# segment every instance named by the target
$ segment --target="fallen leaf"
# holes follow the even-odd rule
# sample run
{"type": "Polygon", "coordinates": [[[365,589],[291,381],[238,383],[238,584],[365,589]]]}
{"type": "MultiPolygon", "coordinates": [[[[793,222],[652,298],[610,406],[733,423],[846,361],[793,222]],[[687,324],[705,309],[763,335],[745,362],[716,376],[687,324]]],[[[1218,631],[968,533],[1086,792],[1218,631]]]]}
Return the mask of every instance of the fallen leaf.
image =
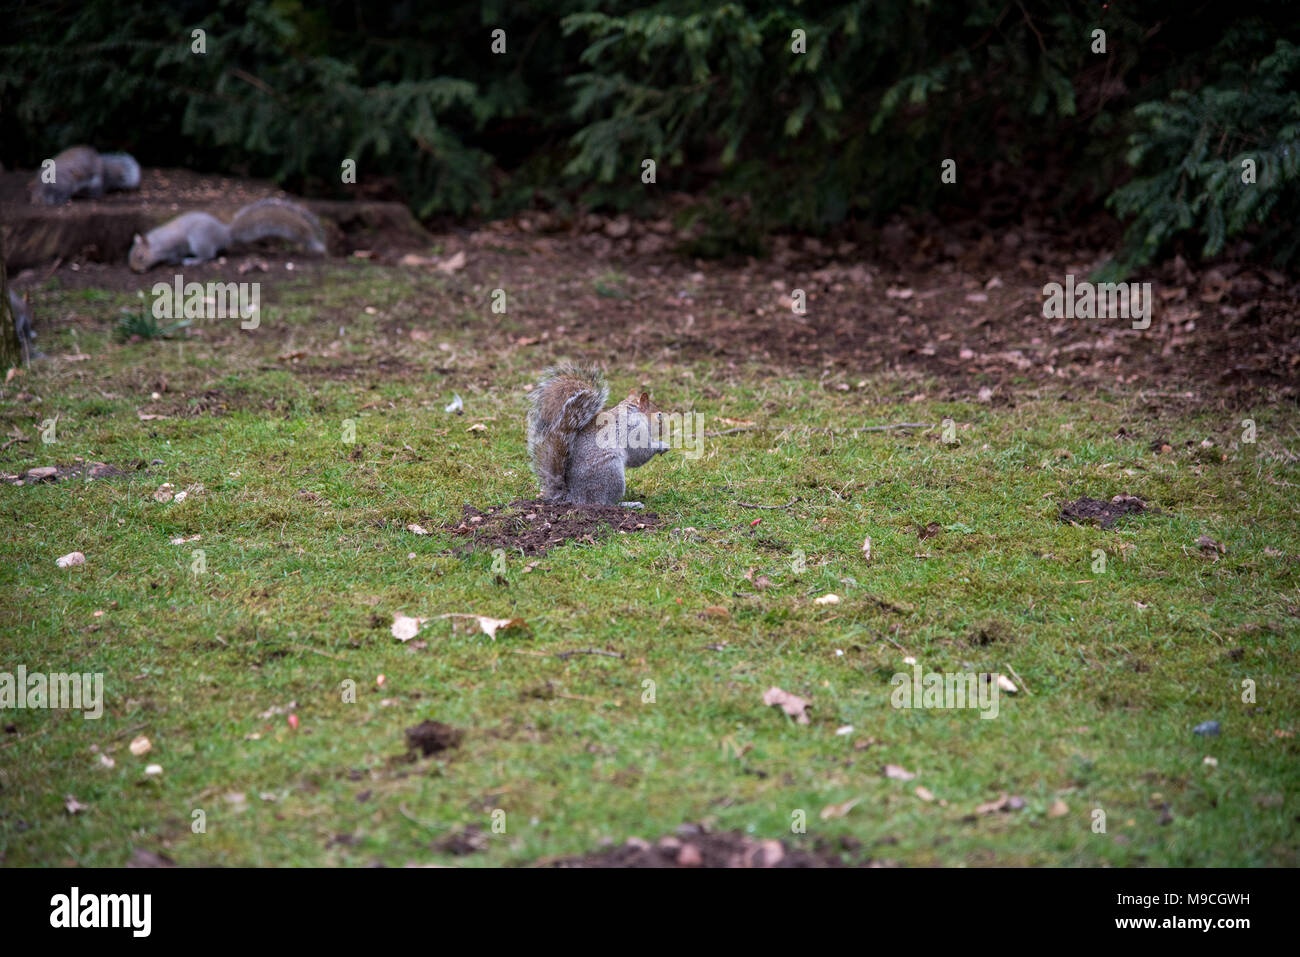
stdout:
{"type": "Polygon", "coordinates": [[[423,536],[430,534],[427,530],[418,524],[411,523],[406,526],[406,530],[411,532],[414,534],[423,536]]]}
{"type": "Polygon", "coordinates": [[[70,793],[65,796],[65,809],[69,815],[74,815],[89,809],[89,805],[84,804],[80,802],[70,793]]]}
{"type": "Polygon", "coordinates": [[[810,704],[807,700],[787,692],[773,685],[763,694],[763,703],[767,706],[780,706],[786,714],[796,719],[798,724],[809,724],[810,722],[807,712],[810,704]]]}
{"type": "Polygon", "coordinates": [[[129,749],[132,754],[137,757],[149,753],[152,749],[151,741],[145,736],[138,736],[131,741],[129,745],[129,749]]]}
{"type": "Polygon", "coordinates": [[[821,820],[827,820],[837,818],[841,818],[848,814],[850,810],[862,800],[860,797],[838,804],[828,805],[822,809],[819,816],[821,820]]]}
{"type": "Polygon", "coordinates": [[[919,799],[928,802],[933,802],[935,798],[934,794],[926,788],[922,786],[917,786],[914,792],[919,799]]]}
{"type": "Polygon", "coordinates": [[[1068,806],[1061,799],[1055,799],[1048,809],[1047,814],[1048,818],[1059,818],[1069,814],[1068,806]]]}
{"type": "Polygon", "coordinates": [[[1217,562],[1220,555],[1226,554],[1226,547],[1207,535],[1202,535],[1197,538],[1196,543],[1204,556],[1211,557],[1217,562]]]}
{"type": "Polygon", "coordinates": [[[398,640],[404,642],[409,640],[417,634],[420,628],[428,619],[409,617],[395,612],[391,629],[391,634],[398,640]]]}
{"type": "Polygon", "coordinates": [[[447,613],[437,617],[441,619],[454,618],[473,619],[482,633],[493,639],[498,631],[527,628],[527,623],[523,618],[500,619],[472,614],[458,613],[447,613]]]}
{"type": "Polygon", "coordinates": [[[864,560],[869,563],[872,559],[872,539],[868,536],[864,538],[862,546],[862,552],[864,556],[864,560]]]}
{"type": "Polygon", "coordinates": [[[1010,796],[1005,792],[1000,792],[999,798],[977,806],[974,812],[978,815],[985,815],[1007,811],[1021,810],[1025,803],[1022,797],[1016,796],[1010,796]]]}
{"type": "Polygon", "coordinates": [[[832,593],[829,593],[814,600],[814,603],[818,605],[832,605],[840,603],[840,597],[832,593]]]}
{"type": "Polygon", "coordinates": [[[63,568],[85,564],[86,559],[83,553],[79,551],[75,551],[59,557],[56,561],[56,566],[63,568]]]}
{"type": "Polygon", "coordinates": [[[883,769],[883,773],[886,778],[903,781],[908,781],[914,779],[917,775],[896,764],[886,764],[883,769]]]}
{"type": "Polygon", "coordinates": [[[466,255],[463,250],[457,252],[449,258],[438,263],[435,268],[439,271],[445,273],[451,273],[459,270],[466,265],[466,255]]]}

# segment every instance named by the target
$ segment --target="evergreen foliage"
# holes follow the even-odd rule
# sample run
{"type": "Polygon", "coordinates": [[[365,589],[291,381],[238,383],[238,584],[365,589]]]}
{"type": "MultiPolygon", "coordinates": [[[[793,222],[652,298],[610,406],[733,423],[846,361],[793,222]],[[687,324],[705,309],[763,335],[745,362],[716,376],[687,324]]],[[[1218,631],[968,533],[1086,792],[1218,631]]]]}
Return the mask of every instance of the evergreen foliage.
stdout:
{"type": "Polygon", "coordinates": [[[183,0],[165,6],[119,1],[52,2],[0,9],[8,38],[0,41],[0,110],[7,128],[0,160],[30,167],[75,141],[134,152],[146,163],[268,176],[294,189],[347,195],[339,177],[342,160],[355,159],[360,183],[388,182],[421,215],[495,215],[535,203],[636,208],[674,190],[710,197],[712,226],[742,246],[770,228],[822,231],[855,221],[873,222],[899,208],[977,208],[990,192],[1025,186],[1050,190],[1061,210],[1087,212],[1105,200],[1130,226],[1119,267],[1126,271],[1176,248],[1213,257],[1238,235],[1279,263],[1294,258],[1300,84],[1297,79],[1300,8],[1286,0],[1188,8],[1183,0],[1144,0],[1112,4],[1026,0],[749,0],[716,5],[558,0],[538,4],[456,3],[426,9],[411,3],[183,0]],[[957,161],[958,188],[940,183],[940,163],[957,161]],[[1241,183],[1241,159],[1255,159],[1256,183],[1241,183]],[[491,31],[506,30],[507,52],[491,53],[491,31]],[[656,185],[640,182],[644,159],[656,160],[656,185]],[[191,51],[194,29],[206,31],[207,54],[191,51]],[[1104,54],[1093,50],[1098,27],[1106,32],[1104,54]]]}

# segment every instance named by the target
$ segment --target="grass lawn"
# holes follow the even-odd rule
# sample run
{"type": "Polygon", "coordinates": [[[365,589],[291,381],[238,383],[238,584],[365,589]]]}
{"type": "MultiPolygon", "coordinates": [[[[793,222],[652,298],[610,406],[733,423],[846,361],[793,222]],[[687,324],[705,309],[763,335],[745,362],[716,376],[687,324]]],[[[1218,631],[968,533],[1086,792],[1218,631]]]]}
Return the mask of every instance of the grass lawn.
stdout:
{"type": "Polygon", "coordinates": [[[1183,399],[1165,382],[1065,384],[1030,375],[955,396],[936,373],[884,369],[832,377],[815,367],[718,359],[702,349],[607,349],[598,336],[534,336],[525,318],[579,288],[602,309],[637,295],[640,280],[594,262],[496,317],[482,304],[499,279],[338,261],[264,287],[261,328],[205,323],[194,337],[120,344],[111,334],[119,309],[140,304],[130,287],[53,277],[36,291],[45,359],[3,389],[0,430],[28,438],[0,453],[3,472],[103,461],[125,474],[2,486],[0,671],[103,673],[103,719],[57,710],[7,710],[0,742],[0,858],[6,865],[121,865],[143,848],[187,865],[532,864],[670,834],[687,822],[774,839],[844,860],[908,865],[1295,865],[1300,604],[1295,413],[1263,401],[1248,409],[1183,399]],[[660,527],[567,542],[538,557],[471,549],[453,532],[467,503],[482,509],[536,496],[522,438],[527,385],[557,358],[595,358],[607,367],[615,395],[645,384],[663,409],[702,412],[709,431],[770,427],[707,437],[699,459],[674,451],[629,474],[629,493],[659,517],[660,527]],[[910,657],[927,672],[1003,673],[1017,686],[989,721],[976,710],[894,709],[891,680],[910,657]],[[1061,521],[1068,501],[1138,495],[1149,509],[1106,528],[1061,521]],[[425,758],[408,753],[404,730],[429,718],[463,730],[459,746],[425,758]],[[807,725],[762,702],[772,685],[811,701],[807,725]],[[448,612],[526,621],[491,638],[448,612]],[[390,633],[395,613],[430,619],[408,643],[390,633]],[[455,857],[440,842],[478,828],[479,852],[455,857]],[[930,428],[851,433],[853,426],[934,422],[930,428]],[[180,502],[154,499],[164,482],[190,493],[180,502]],[[55,559],[77,549],[87,563],[58,569],[55,559]],[[53,445],[41,442],[38,426],[57,415],[53,445]],[[1243,418],[1256,421],[1257,442],[1243,443],[1243,418]],[[1204,721],[1220,722],[1217,738],[1192,733],[1204,721]],[[462,417],[443,411],[456,392],[465,400],[462,417]]]}

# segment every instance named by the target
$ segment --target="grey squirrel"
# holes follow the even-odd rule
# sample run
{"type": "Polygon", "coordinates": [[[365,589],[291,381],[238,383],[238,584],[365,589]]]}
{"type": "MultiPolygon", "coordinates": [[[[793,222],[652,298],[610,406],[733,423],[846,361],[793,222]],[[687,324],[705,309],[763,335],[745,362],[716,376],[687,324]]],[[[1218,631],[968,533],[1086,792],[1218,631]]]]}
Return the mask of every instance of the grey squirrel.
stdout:
{"type": "Polygon", "coordinates": [[[133,190],[139,187],[141,173],[139,163],[127,153],[102,154],[89,146],[73,146],[53,157],[53,170],[54,182],[44,182],[41,176],[32,184],[29,197],[34,205],[60,205],[76,197],[98,198],[108,191],[119,190],[133,190]]]}
{"type": "Polygon", "coordinates": [[[650,400],[649,393],[633,390],[625,399],[609,409],[603,409],[610,393],[602,373],[594,367],[566,364],[547,370],[532,394],[527,429],[529,455],[544,499],[577,504],[599,504],[641,508],[643,503],[620,501],[625,493],[625,468],[639,467],[670,448],[655,438],[660,411],[650,400]]]}
{"type": "Polygon", "coordinates": [[[135,235],[128,259],[131,269],[141,273],[161,262],[190,264],[210,260],[233,243],[246,243],[265,238],[279,238],[297,242],[313,253],[322,254],[326,252],[324,232],[318,219],[303,206],[286,200],[268,198],[243,206],[228,225],[206,212],[197,211],[185,213],[150,231],[145,236],[135,235]]]}
{"type": "Polygon", "coordinates": [[[10,305],[17,334],[22,351],[23,361],[29,364],[32,358],[38,358],[42,355],[31,346],[36,337],[32,324],[32,318],[27,293],[20,298],[11,286],[8,291],[10,305]]]}

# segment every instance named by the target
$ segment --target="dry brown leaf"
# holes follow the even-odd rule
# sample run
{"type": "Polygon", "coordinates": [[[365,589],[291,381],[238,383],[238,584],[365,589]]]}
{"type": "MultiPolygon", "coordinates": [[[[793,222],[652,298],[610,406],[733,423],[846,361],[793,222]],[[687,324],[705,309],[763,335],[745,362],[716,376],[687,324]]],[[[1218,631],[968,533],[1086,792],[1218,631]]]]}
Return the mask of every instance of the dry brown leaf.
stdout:
{"type": "Polygon", "coordinates": [[[859,797],[839,804],[828,805],[820,811],[820,820],[827,820],[837,818],[841,818],[848,814],[851,809],[863,799],[859,797]]]}
{"type": "Polygon", "coordinates": [[[767,706],[780,706],[785,713],[795,719],[798,724],[809,724],[810,720],[807,713],[810,703],[805,699],[787,692],[773,685],[763,694],[763,703],[767,706]]]}

